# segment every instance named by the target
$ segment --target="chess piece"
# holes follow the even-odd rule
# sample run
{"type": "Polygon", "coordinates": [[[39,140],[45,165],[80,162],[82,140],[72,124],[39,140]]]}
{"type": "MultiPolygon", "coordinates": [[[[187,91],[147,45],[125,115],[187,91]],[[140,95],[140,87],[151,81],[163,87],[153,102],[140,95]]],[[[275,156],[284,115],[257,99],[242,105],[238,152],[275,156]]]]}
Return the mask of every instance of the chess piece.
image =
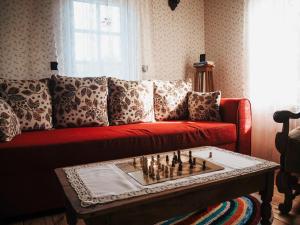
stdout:
{"type": "Polygon", "coordinates": [[[169,162],[169,157],[170,156],[166,155],[166,159],[167,165],[169,162]]]}
{"type": "Polygon", "coordinates": [[[204,159],[202,165],[202,170],[206,170],[206,161],[204,159]]]}
{"type": "Polygon", "coordinates": [[[165,174],[168,174],[169,172],[169,167],[167,166],[165,166],[165,174]]]}
{"type": "Polygon", "coordinates": [[[173,160],[175,164],[177,163],[178,159],[176,153],[174,151],[173,156],[173,160]]]}
{"type": "Polygon", "coordinates": [[[157,158],[158,161],[160,159],[160,155],[158,153],[157,158]]]}
{"type": "Polygon", "coordinates": [[[165,167],[163,163],[161,166],[161,169],[163,172],[165,167]]]}
{"type": "Polygon", "coordinates": [[[182,163],[181,157],[181,153],[179,149],[177,152],[177,154],[178,162],[181,163],[182,163]]]}
{"type": "Polygon", "coordinates": [[[212,152],[209,152],[209,158],[212,158],[212,152]]]}
{"type": "Polygon", "coordinates": [[[133,158],[133,166],[136,167],[136,158],[133,158]]]}
{"type": "Polygon", "coordinates": [[[193,161],[193,165],[196,166],[196,158],[194,156],[193,161]]]}
{"type": "Polygon", "coordinates": [[[159,180],[160,180],[160,176],[159,171],[158,169],[156,172],[156,179],[159,180]]]}
{"type": "Polygon", "coordinates": [[[178,171],[182,171],[183,168],[182,163],[182,162],[180,162],[178,167],[178,171]]]}
{"type": "Polygon", "coordinates": [[[170,170],[170,177],[172,178],[173,177],[174,167],[171,167],[170,170]]]}
{"type": "Polygon", "coordinates": [[[158,170],[162,169],[161,168],[161,163],[159,161],[158,166],[158,170]]]}
{"type": "Polygon", "coordinates": [[[172,162],[172,166],[174,169],[175,165],[175,160],[173,158],[172,162]]]}
{"type": "Polygon", "coordinates": [[[192,155],[189,155],[189,164],[193,164],[192,155]]]}
{"type": "Polygon", "coordinates": [[[155,159],[154,161],[154,156],[152,154],[151,159],[151,164],[153,162],[154,164],[155,159]]]}
{"type": "Polygon", "coordinates": [[[190,162],[190,167],[188,168],[193,169],[194,167],[192,163],[191,163],[190,162]]]}

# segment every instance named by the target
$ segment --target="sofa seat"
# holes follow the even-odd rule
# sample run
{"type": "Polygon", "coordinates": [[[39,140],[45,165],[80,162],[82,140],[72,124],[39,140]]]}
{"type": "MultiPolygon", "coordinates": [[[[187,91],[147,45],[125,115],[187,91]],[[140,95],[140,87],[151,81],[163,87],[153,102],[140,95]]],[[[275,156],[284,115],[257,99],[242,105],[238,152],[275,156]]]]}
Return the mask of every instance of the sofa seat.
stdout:
{"type": "Polygon", "coordinates": [[[230,144],[234,144],[237,138],[236,131],[236,125],[232,123],[216,122],[166,121],[168,122],[142,123],[118,126],[58,129],[46,131],[24,132],[12,141],[0,145],[0,162],[3,167],[7,162],[6,157],[12,158],[6,168],[10,168],[10,172],[19,172],[21,167],[23,172],[28,170],[33,171],[44,169],[54,169],[58,167],[119,158],[151,153],[163,152],[180,148],[185,148],[208,145],[218,146],[230,144]]]}
{"type": "Polygon", "coordinates": [[[13,217],[37,213],[64,207],[63,197],[54,172],[55,168],[87,163],[160,152],[207,145],[216,146],[237,152],[250,155],[251,151],[251,106],[248,99],[226,99],[222,98],[220,106],[222,122],[210,122],[172,121],[134,124],[118,126],[81,128],[54,129],[47,131],[38,131],[24,132],[7,143],[0,143],[0,176],[1,180],[0,191],[0,222],[13,217]]]}

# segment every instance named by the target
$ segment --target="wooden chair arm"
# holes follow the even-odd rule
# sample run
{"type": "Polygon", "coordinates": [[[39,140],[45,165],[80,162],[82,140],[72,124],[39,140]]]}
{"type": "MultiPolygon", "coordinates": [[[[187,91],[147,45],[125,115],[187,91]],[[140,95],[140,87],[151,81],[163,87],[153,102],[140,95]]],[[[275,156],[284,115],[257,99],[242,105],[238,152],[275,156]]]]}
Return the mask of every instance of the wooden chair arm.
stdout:
{"type": "Polygon", "coordinates": [[[282,131],[276,134],[275,143],[277,149],[283,156],[286,152],[288,142],[289,128],[289,119],[296,119],[300,118],[300,113],[296,114],[289,111],[276,111],[273,116],[274,121],[278,123],[283,123],[282,131]]]}
{"type": "Polygon", "coordinates": [[[273,116],[273,119],[278,123],[283,123],[289,120],[290,119],[296,119],[300,118],[300,111],[298,114],[290,112],[291,111],[276,111],[273,116]]]}

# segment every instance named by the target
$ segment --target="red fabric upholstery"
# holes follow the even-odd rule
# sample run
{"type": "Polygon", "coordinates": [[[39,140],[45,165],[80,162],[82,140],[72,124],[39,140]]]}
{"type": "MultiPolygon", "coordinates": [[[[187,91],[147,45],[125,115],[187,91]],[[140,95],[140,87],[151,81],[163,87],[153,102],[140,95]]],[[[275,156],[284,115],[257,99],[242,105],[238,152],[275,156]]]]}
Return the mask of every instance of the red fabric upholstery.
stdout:
{"type": "Polygon", "coordinates": [[[250,150],[251,114],[249,101],[242,99],[222,99],[221,106],[221,114],[224,122],[205,122],[175,121],[135,124],[119,126],[84,128],[73,128],[44,131],[24,132],[9,143],[0,143],[0,175],[2,184],[0,186],[0,219],[25,214],[29,214],[45,210],[63,207],[61,192],[56,180],[54,172],[55,168],[138,155],[206,145],[218,146],[231,150],[249,154],[250,150]]]}

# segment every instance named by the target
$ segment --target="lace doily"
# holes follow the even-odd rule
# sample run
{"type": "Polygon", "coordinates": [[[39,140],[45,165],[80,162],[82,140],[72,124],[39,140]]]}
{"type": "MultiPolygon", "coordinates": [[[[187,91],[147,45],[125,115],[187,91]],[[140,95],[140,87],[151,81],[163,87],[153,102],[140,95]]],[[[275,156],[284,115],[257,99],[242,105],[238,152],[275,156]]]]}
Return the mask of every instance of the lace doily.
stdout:
{"type": "Polygon", "coordinates": [[[213,172],[212,174],[206,174],[206,176],[191,176],[187,178],[175,180],[172,180],[172,182],[163,182],[156,185],[145,186],[141,186],[138,191],[132,191],[124,192],[120,194],[116,195],[106,195],[97,197],[93,197],[92,194],[83,181],[79,175],[78,171],[83,168],[94,168],[105,165],[114,164],[131,161],[133,159],[126,159],[95,163],[63,168],[68,180],[73,188],[76,192],[81,202],[81,207],[86,207],[97,204],[101,204],[123,199],[154,193],[160,192],[176,188],[190,185],[195,184],[203,184],[213,182],[238,176],[251,173],[269,168],[273,168],[274,166],[278,166],[278,164],[273,162],[229,151],[225,150],[215,147],[202,147],[196,148],[182,150],[183,154],[190,150],[194,150],[194,152],[203,151],[219,151],[224,153],[233,155],[256,162],[255,166],[251,166],[240,169],[232,169],[229,171],[224,170],[224,171],[213,172]]]}

